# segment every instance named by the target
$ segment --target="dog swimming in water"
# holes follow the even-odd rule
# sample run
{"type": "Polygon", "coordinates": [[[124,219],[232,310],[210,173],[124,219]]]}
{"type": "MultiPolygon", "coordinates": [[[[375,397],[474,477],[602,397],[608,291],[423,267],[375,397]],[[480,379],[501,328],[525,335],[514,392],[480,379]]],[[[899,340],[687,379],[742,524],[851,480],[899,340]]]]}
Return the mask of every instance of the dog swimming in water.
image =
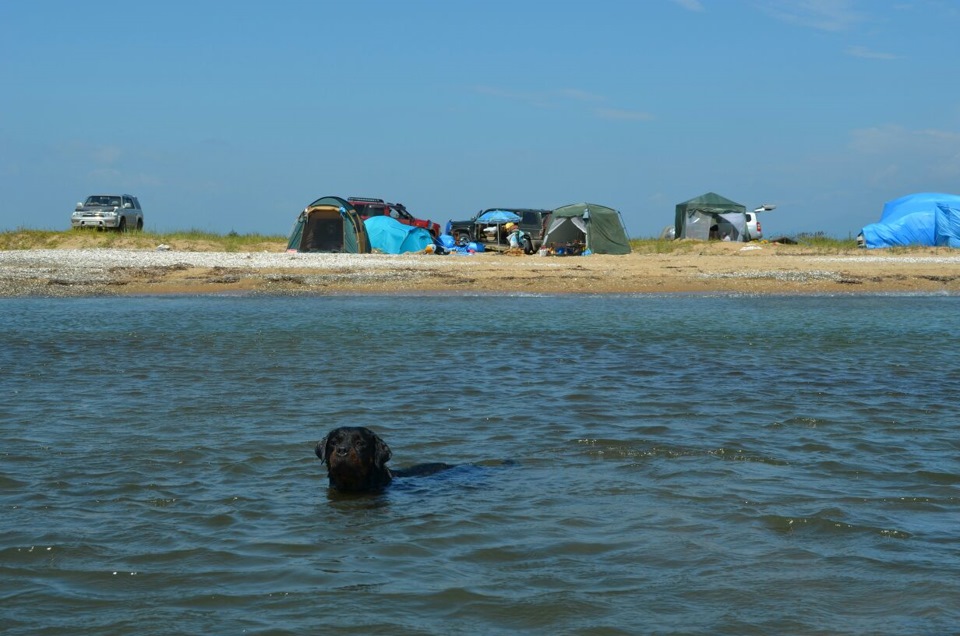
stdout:
{"type": "Polygon", "coordinates": [[[449,464],[439,463],[420,464],[404,470],[392,470],[386,465],[393,455],[390,448],[376,433],[365,427],[339,427],[329,432],[316,446],[315,452],[322,464],[326,463],[329,485],[337,491],[358,493],[382,491],[391,483],[394,477],[404,477],[428,475],[453,467],[449,464]]]}

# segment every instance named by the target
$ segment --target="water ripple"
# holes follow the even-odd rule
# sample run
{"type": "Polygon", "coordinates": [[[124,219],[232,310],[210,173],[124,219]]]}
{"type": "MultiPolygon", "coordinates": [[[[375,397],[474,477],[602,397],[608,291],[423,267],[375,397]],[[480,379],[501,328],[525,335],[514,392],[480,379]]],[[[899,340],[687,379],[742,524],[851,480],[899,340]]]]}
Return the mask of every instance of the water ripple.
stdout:
{"type": "Polygon", "coordinates": [[[5,634],[114,633],[276,633],[636,633],[676,633],[680,624],[687,633],[951,633],[960,622],[956,520],[960,514],[960,406],[946,397],[960,389],[960,372],[951,354],[960,346],[960,299],[949,297],[773,297],[671,296],[30,299],[4,300],[5,346],[0,349],[0,377],[7,400],[0,402],[0,524],[0,598],[5,634]],[[384,493],[356,497],[328,490],[312,448],[327,431],[340,424],[370,426],[388,440],[396,467],[441,460],[457,467],[428,478],[400,478],[384,493]]]}

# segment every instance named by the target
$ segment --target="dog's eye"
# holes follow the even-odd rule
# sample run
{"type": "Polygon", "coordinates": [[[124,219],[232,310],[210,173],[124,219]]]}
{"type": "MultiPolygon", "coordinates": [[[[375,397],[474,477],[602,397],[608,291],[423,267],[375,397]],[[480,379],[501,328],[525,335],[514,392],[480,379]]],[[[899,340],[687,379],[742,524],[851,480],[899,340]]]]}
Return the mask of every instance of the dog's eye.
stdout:
{"type": "Polygon", "coordinates": [[[367,443],[363,440],[357,440],[355,443],[355,447],[359,449],[365,448],[366,444],[367,443]]]}

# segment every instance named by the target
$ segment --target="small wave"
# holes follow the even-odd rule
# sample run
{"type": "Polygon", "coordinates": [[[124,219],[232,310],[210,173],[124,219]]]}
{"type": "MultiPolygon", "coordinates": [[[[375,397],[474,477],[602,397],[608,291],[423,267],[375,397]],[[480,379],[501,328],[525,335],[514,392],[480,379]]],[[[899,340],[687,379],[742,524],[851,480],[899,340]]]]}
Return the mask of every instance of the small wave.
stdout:
{"type": "Polygon", "coordinates": [[[579,439],[576,443],[590,447],[588,454],[602,458],[662,458],[671,459],[695,457],[701,457],[714,458],[726,461],[755,462],[780,466],[790,464],[785,460],[771,457],[740,448],[728,448],[722,447],[705,449],[680,446],[656,445],[638,447],[625,442],[619,442],[608,440],[586,439],[579,439]]]}
{"type": "Polygon", "coordinates": [[[813,517],[770,515],[766,515],[761,518],[768,527],[778,533],[790,533],[799,532],[817,535],[838,535],[853,534],[872,535],[900,539],[908,539],[912,537],[911,533],[899,529],[883,528],[855,524],[826,517],[813,517]]]}

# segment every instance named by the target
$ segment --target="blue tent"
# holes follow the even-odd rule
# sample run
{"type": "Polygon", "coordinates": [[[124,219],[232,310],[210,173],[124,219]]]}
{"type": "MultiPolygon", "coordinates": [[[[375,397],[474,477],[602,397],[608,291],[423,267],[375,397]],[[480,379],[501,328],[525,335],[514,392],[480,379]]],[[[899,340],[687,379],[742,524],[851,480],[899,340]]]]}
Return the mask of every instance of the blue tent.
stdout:
{"type": "Polygon", "coordinates": [[[433,239],[428,230],[404,224],[389,216],[373,216],[366,219],[364,223],[371,247],[375,250],[389,254],[397,254],[422,251],[429,245],[433,243],[433,239]]]}
{"type": "Polygon", "coordinates": [[[960,196],[940,193],[918,193],[909,195],[887,202],[884,206],[880,221],[865,226],[861,231],[865,246],[869,248],[879,248],[912,245],[960,247],[960,196]]]}

